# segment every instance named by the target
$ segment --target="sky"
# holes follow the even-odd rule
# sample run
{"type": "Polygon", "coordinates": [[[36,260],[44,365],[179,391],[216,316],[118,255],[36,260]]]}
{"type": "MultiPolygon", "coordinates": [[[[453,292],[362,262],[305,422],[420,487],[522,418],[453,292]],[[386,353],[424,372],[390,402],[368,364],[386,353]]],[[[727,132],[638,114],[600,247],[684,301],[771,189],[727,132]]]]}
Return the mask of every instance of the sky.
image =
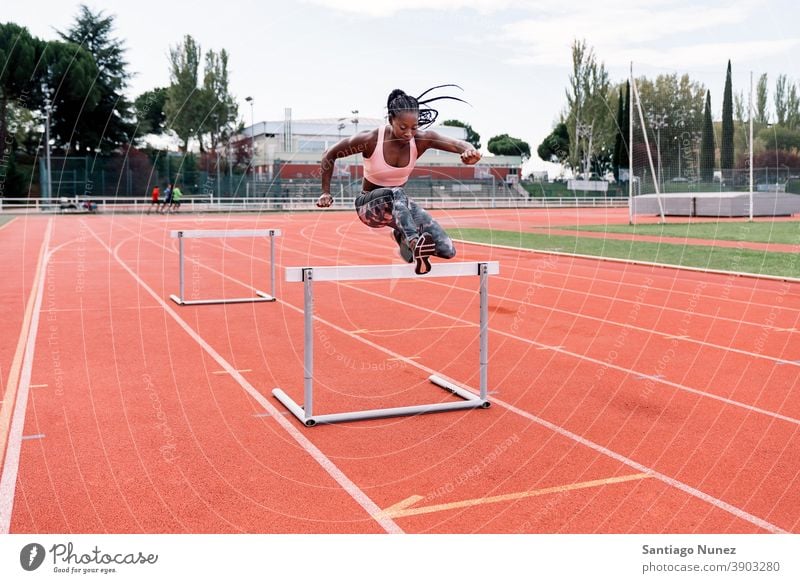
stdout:
{"type": "MultiPolygon", "coordinates": [[[[778,73],[800,84],[800,28],[796,0],[650,0],[572,0],[565,2],[530,0],[244,0],[173,2],[107,0],[85,2],[91,9],[115,16],[116,36],[124,40],[129,69],[134,75],[127,92],[131,98],[151,88],[169,85],[168,51],[191,34],[204,50],[229,51],[230,87],[244,122],[284,119],[284,108],[291,107],[294,119],[351,117],[352,109],[364,117],[383,117],[388,93],[396,87],[415,95],[434,85],[454,82],[464,89],[454,93],[470,103],[439,102],[440,120],[455,118],[469,123],[481,135],[484,152],[489,137],[505,132],[528,142],[534,154],[530,169],[548,168],[534,153],[565,107],[565,90],[571,69],[570,46],[576,38],[585,40],[616,82],[626,79],[632,61],[636,76],[685,72],[711,89],[716,119],[719,115],[726,63],[732,61],[734,91],[748,93],[750,73],[768,73],[770,90],[778,73]],[[244,99],[253,96],[253,109],[244,99]]],[[[79,1],[6,2],[0,20],[15,22],[42,39],[55,39],[57,30],[67,30],[78,11],[79,1]]]]}

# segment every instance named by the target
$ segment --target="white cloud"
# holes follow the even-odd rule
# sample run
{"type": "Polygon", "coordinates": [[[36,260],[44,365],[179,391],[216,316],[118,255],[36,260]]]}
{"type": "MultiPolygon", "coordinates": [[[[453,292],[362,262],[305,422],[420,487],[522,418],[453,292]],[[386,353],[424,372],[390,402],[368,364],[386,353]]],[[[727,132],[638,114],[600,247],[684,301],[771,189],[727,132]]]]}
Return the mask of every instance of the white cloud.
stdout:
{"type": "MultiPolygon", "coordinates": [[[[748,0],[724,6],[700,6],[693,2],[653,3],[645,7],[623,2],[600,3],[584,2],[556,12],[544,12],[535,18],[528,18],[506,25],[496,40],[504,44],[519,48],[511,62],[561,66],[570,64],[570,46],[574,39],[585,39],[603,61],[611,65],[624,65],[631,61],[633,54],[655,56],[670,52],[670,39],[684,47],[701,43],[687,43],[687,38],[708,39],[717,36],[716,30],[747,22],[753,16],[756,4],[748,0]]],[[[658,58],[658,62],[665,63],[665,59],[658,58]]]]}
{"type": "Polygon", "coordinates": [[[518,0],[303,0],[305,2],[345,12],[369,17],[382,18],[391,16],[403,11],[425,10],[446,11],[465,9],[472,9],[482,13],[489,13],[506,9],[514,5],[521,5],[526,3],[518,0]]]}

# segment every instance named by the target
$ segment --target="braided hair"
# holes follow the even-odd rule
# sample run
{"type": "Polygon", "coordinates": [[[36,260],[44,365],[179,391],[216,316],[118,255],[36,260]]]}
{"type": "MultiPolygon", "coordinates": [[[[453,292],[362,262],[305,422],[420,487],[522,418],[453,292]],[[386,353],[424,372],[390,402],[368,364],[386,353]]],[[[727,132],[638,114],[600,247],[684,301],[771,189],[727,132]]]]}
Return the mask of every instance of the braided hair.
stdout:
{"type": "Polygon", "coordinates": [[[438,111],[429,107],[421,107],[438,100],[445,99],[457,100],[467,104],[465,100],[452,96],[442,96],[434,97],[423,100],[422,98],[427,94],[436,89],[452,86],[462,90],[458,85],[452,84],[445,84],[429,88],[417,97],[410,96],[400,89],[394,89],[390,94],[387,101],[387,105],[389,120],[396,116],[402,112],[413,112],[417,113],[419,126],[423,128],[432,124],[438,118],[438,111]]]}

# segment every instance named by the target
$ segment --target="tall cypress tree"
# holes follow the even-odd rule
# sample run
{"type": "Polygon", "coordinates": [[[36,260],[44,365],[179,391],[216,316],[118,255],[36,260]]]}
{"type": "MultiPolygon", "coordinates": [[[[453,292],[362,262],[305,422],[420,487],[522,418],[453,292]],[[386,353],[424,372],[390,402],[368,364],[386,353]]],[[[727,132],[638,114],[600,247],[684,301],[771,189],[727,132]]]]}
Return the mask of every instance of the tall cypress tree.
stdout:
{"type": "Polygon", "coordinates": [[[724,91],[722,114],[721,143],[720,146],[720,167],[727,177],[732,171],[734,167],[734,136],[733,113],[732,85],[731,78],[731,64],[729,59],[728,63],[726,79],[724,91]]]}
{"type": "Polygon", "coordinates": [[[105,16],[102,11],[95,14],[86,5],[81,5],[74,24],[67,32],[59,32],[60,36],[66,41],[79,45],[93,56],[97,66],[98,72],[95,84],[100,92],[99,100],[95,108],[83,111],[70,142],[78,144],[81,150],[99,148],[102,152],[107,153],[128,142],[133,138],[134,125],[132,121],[131,103],[123,96],[130,74],[126,71],[127,63],[124,57],[125,49],[121,40],[113,38],[114,16],[105,16]]]}
{"type": "Polygon", "coordinates": [[[612,168],[615,179],[619,182],[619,170],[621,162],[624,141],[624,137],[622,131],[622,125],[624,113],[624,99],[621,86],[619,90],[618,111],[617,109],[616,123],[617,129],[612,159],[612,168]]]}
{"type": "Polygon", "coordinates": [[[704,120],[701,137],[700,156],[700,174],[702,182],[712,182],[714,169],[715,155],[715,145],[713,123],[711,113],[711,108],[710,91],[707,91],[704,113],[704,120]]]}

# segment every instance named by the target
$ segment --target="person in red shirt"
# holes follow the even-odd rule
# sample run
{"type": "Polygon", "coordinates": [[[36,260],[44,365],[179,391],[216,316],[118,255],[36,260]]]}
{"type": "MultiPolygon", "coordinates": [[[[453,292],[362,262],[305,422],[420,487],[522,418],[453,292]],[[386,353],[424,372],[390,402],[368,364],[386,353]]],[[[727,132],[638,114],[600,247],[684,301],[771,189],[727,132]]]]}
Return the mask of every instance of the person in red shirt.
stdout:
{"type": "Polygon", "coordinates": [[[159,188],[156,184],[152,191],[152,195],[151,204],[146,214],[150,214],[150,211],[155,207],[157,211],[159,204],[159,200],[160,192],[159,188]]]}

